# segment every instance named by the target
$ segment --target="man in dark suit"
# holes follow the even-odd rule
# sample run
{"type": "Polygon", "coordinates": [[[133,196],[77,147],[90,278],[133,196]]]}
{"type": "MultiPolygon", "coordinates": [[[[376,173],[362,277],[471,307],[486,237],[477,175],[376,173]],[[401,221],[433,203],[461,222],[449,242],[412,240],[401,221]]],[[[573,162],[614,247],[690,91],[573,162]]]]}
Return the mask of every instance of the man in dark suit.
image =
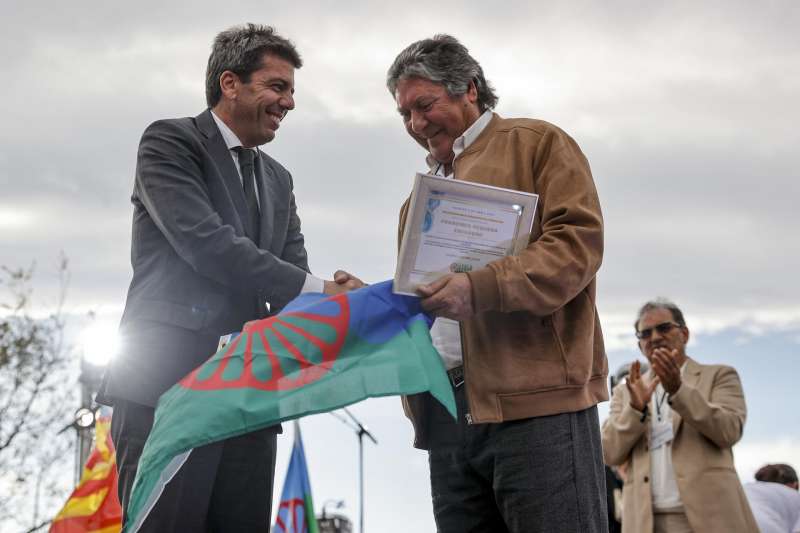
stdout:
{"type": "MultiPolygon", "coordinates": [[[[301,292],[312,291],[334,294],[360,286],[359,280],[339,270],[334,277],[337,281],[324,281],[310,274],[289,172],[257,147],[272,140],[288,111],[294,108],[294,70],[303,64],[293,44],[267,27],[250,24],[221,32],[216,38],[209,58],[206,80],[207,110],[196,117],[157,121],[147,128],[140,142],[132,201],[134,206],[132,248],[133,275],[120,328],[124,341],[123,352],[112,362],[97,400],[115,406],[111,433],[117,449],[120,499],[126,509],[140,454],[152,426],[154,409],[161,394],[214,353],[221,335],[240,330],[244,323],[276,312],[301,292]]],[[[277,426],[253,433],[195,449],[143,524],[146,531],[269,531],[277,426]]]]}

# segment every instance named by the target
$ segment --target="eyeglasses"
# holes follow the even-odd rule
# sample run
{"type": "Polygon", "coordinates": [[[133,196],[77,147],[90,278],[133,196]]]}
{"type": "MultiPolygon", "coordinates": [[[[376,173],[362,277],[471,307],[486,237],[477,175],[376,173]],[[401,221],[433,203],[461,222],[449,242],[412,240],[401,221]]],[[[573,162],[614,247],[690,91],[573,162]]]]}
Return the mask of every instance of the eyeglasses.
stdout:
{"type": "Polygon", "coordinates": [[[655,325],[654,327],[644,329],[636,332],[636,337],[641,340],[646,340],[652,337],[653,330],[657,331],[660,335],[664,335],[670,332],[674,328],[678,328],[683,327],[678,324],[673,322],[666,322],[655,325]]]}

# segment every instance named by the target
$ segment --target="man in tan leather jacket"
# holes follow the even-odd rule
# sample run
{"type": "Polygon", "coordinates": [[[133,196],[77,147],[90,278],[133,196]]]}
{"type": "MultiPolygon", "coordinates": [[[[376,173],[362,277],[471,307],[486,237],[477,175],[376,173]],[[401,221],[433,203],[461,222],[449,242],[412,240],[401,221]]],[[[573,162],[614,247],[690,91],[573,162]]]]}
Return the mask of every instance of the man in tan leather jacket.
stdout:
{"type": "MultiPolygon", "coordinates": [[[[439,532],[491,531],[588,533],[606,531],[605,486],[596,403],[607,399],[607,363],[595,304],[596,274],[603,256],[603,225],[600,207],[588,162],[573,139],[556,126],[534,119],[504,119],[491,111],[498,101],[479,64],[453,36],[441,35],[413,43],[398,55],[387,76],[387,84],[409,135],[427,151],[426,173],[539,194],[539,202],[528,247],[517,255],[498,259],[482,269],[449,275],[419,289],[425,308],[437,317],[431,334],[452,379],[459,414],[456,422],[427,394],[405,398],[406,412],[415,427],[415,446],[429,450],[434,513],[439,532]]],[[[400,232],[402,236],[408,204],[401,209],[400,232]]]]}
{"type": "Polygon", "coordinates": [[[685,354],[689,333],[681,310],[669,301],[659,300],[643,305],[635,324],[640,349],[651,364],[651,371],[642,376],[639,362],[634,362],[627,380],[614,389],[609,416],[601,429],[605,462],[610,465],[627,464],[627,474],[623,492],[622,533],[757,533],[758,529],[734,467],[732,447],[741,437],[746,417],[745,400],[737,372],[729,366],[699,364],[685,354]]]}

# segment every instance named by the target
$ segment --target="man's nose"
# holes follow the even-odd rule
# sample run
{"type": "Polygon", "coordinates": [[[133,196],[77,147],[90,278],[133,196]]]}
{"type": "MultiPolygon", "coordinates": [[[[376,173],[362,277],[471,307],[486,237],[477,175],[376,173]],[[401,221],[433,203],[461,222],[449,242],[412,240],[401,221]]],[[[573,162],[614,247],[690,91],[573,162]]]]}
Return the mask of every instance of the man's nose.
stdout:
{"type": "Polygon", "coordinates": [[[281,98],[280,105],[287,110],[293,110],[295,107],[295,102],[292,93],[287,93],[281,98]]]}
{"type": "Polygon", "coordinates": [[[411,130],[416,134],[421,135],[428,123],[423,114],[415,111],[412,111],[410,119],[411,126],[411,130]]]}

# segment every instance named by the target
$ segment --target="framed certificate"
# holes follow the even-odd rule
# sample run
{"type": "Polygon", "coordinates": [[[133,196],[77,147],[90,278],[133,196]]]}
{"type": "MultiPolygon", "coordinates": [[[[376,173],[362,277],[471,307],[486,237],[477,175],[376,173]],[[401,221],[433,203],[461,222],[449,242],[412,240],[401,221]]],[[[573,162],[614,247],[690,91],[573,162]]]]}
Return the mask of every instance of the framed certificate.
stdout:
{"type": "Polygon", "coordinates": [[[416,174],[394,280],[394,293],[416,295],[416,288],[450,273],[476,270],[497,259],[516,254],[527,246],[539,195],[424,174],[416,174]]]}

